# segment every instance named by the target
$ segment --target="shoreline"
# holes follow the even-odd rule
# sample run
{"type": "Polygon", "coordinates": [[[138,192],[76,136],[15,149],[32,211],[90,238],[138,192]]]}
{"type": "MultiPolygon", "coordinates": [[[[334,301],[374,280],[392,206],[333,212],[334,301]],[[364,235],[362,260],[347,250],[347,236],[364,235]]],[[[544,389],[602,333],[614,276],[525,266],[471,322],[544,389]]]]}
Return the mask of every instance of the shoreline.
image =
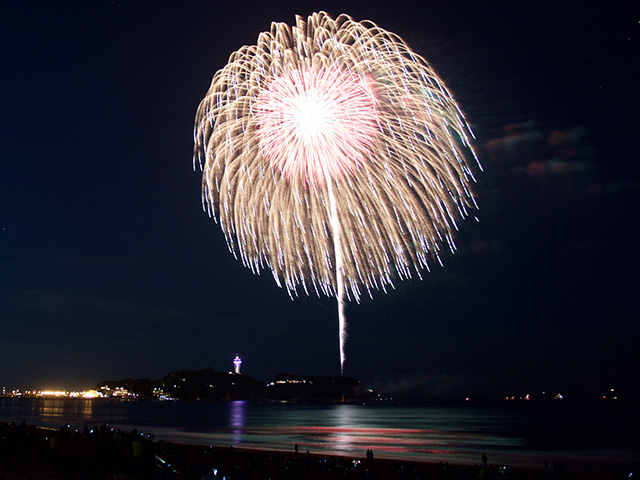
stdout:
{"type": "Polygon", "coordinates": [[[4,480],[21,479],[42,480],[46,479],[173,480],[259,479],[310,480],[351,478],[356,479],[461,479],[490,478],[531,480],[536,479],[599,479],[608,480],[627,478],[634,470],[629,468],[632,463],[615,467],[610,465],[590,470],[567,468],[560,462],[553,461],[539,468],[483,464],[479,454],[477,465],[453,464],[377,457],[375,452],[370,456],[365,452],[357,456],[308,451],[304,445],[300,445],[296,453],[293,444],[290,451],[248,447],[204,445],[167,441],[143,435],[135,429],[129,433],[104,426],[91,430],[78,431],[63,427],[59,430],[43,427],[0,423],[0,478],[4,480]]]}

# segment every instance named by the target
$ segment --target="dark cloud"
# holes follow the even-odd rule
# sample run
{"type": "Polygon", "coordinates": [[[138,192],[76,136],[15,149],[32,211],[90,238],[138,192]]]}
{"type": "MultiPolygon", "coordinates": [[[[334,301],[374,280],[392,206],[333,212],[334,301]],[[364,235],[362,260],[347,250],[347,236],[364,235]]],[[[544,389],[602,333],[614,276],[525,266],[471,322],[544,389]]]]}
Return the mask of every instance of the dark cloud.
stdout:
{"type": "Polygon", "coordinates": [[[103,265],[118,265],[125,266],[157,262],[161,259],[148,255],[106,255],[70,254],[68,255],[56,256],[51,259],[52,263],[68,266],[80,267],[85,266],[97,267],[103,265]]]}
{"type": "Polygon", "coordinates": [[[6,299],[10,307],[14,309],[16,317],[21,309],[31,314],[35,314],[43,318],[69,319],[76,322],[125,323],[142,324],[146,327],[156,322],[174,321],[191,317],[191,313],[178,311],[163,307],[137,304],[128,300],[90,294],[85,291],[67,288],[54,290],[27,290],[15,295],[10,295],[6,299]]]}

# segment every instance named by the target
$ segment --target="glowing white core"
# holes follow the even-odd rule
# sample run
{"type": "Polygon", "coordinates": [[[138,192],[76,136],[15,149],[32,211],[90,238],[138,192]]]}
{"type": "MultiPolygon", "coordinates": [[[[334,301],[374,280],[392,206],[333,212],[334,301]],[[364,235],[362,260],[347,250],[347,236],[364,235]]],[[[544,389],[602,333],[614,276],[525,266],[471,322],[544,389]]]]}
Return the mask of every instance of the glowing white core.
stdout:
{"type": "Polygon", "coordinates": [[[295,124],[295,132],[300,137],[307,147],[316,147],[328,137],[332,136],[333,128],[336,122],[336,115],[334,109],[329,102],[314,90],[310,90],[300,94],[294,101],[292,107],[292,111],[295,124]]]}
{"type": "Polygon", "coordinates": [[[328,177],[338,180],[367,159],[378,132],[378,113],[375,107],[375,89],[370,78],[342,71],[336,68],[300,68],[290,70],[278,77],[258,95],[255,104],[255,116],[262,153],[289,179],[294,176],[301,177],[309,183],[324,183],[328,177]]]}

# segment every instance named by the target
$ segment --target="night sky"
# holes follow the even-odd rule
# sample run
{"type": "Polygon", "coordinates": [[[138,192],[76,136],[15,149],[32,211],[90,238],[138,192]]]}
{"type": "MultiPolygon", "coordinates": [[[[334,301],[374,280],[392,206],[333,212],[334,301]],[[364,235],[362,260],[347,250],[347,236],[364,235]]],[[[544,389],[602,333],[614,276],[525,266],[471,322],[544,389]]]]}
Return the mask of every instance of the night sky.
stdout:
{"type": "Polygon", "coordinates": [[[444,256],[444,267],[413,281],[398,283],[395,291],[346,306],[350,333],[344,374],[391,395],[518,395],[529,394],[600,395],[613,387],[622,395],[640,395],[638,243],[639,158],[637,146],[640,106],[640,13],[604,2],[528,2],[424,1],[419,8],[409,1],[369,2],[102,1],[82,2],[15,2],[3,8],[1,23],[0,276],[0,387],[90,389],[100,380],[145,377],[155,379],[180,369],[230,370],[236,352],[244,359],[242,372],[268,383],[277,373],[339,375],[336,299],[305,297],[292,301],[267,272],[256,277],[229,253],[221,229],[201,208],[200,175],[192,166],[194,116],[214,74],[241,45],[253,43],[272,21],[294,22],[294,16],[320,10],[371,20],[403,37],[412,48],[426,58],[449,86],[472,126],[484,172],[477,172],[478,220],[462,221],[457,254],[444,256]]]}

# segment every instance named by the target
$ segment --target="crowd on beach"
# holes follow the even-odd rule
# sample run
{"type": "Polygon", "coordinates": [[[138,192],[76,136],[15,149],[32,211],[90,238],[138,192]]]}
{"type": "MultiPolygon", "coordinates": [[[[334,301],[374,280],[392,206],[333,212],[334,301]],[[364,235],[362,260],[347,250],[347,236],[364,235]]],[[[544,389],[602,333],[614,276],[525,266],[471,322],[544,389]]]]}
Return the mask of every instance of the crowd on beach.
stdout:
{"type": "Polygon", "coordinates": [[[110,473],[123,472],[130,476],[152,478],[144,473],[151,471],[149,465],[162,446],[162,442],[155,442],[152,436],[143,434],[135,430],[128,432],[114,429],[105,425],[93,428],[85,427],[81,430],[74,429],[66,424],[57,429],[39,427],[22,422],[21,424],[9,423],[0,423],[0,464],[5,476],[13,471],[20,471],[26,468],[36,472],[40,471],[57,471],[61,477],[106,478],[110,473]],[[91,472],[96,472],[97,476],[86,475],[91,472]]]}
{"type": "Polygon", "coordinates": [[[312,455],[308,449],[302,454],[296,444],[290,452],[269,452],[238,448],[188,445],[154,440],[154,436],[134,430],[127,432],[104,425],[75,429],[66,424],[57,429],[37,427],[24,423],[0,423],[0,480],[22,479],[133,480],[246,480],[257,479],[308,480],[337,478],[386,480],[451,479],[563,478],[555,471],[551,477],[541,472],[537,475],[513,474],[507,467],[490,465],[484,453],[476,466],[451,466],[447,463],[431,464],[374,459],[374,452],[368,449],[362,458],[353,459],[340,456],[312,455]]]}

